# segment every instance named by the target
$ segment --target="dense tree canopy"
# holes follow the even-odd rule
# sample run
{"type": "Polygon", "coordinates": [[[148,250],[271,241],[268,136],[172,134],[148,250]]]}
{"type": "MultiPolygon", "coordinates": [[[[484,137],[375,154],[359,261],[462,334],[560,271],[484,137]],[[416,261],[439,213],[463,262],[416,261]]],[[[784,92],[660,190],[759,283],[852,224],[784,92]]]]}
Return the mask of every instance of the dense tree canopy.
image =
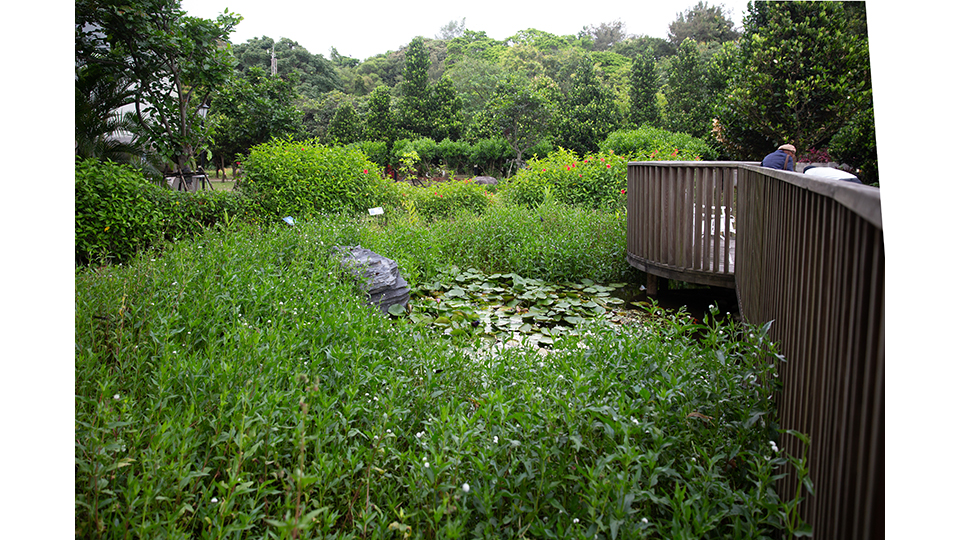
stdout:
{"type": "Polygon", "coordinates": [[[697,5],[678,15],[677,19],[669,25],[669,39],[675,45],[679,46],[687,38],[699,43],[710,42],[723,42],[737,39],[740,34],[734,28],[734,22],[724,14],[722,7],[716,6],[710,6],[705,2],[701,0],[697,5]]]}
{"type": "MultiPolygon", "coordinates": [[[[138,39],[158,50],[176,43],[179,66],[209,66],[208,73],[182,71],[179,103],[185,113],[184,129],[162,133],[141,127],[142,140],[156,139],[176,157],[200,146],[205,130],[213,127],[219,154],[225,145],[242,154],[254,138],[239,142],[252,127],[227,136],[224,126],[250,124],[239,106],[226,113],[228,103],[248,103],[267,87],[252,86],[251,72],[266,81],[275,57],[278,77],[294,96],[272,106],[274,114],[260,114],[263,123],[287,117],[287,128],[265,130],[300,137],[317,137],[326,142],[366,139],[393,144],[396,139],[483,142],[491,148],[511,148],[517,158],[544,145],[559,145],[581,152],[592,151],[612,130],[643,125],[688,133],[706,139],[729,159],[757,159],[784,140],[801,147],[833,145],[844,159],[864,161],[875,155],[869,70],[865,9],[862,2],[752,2],[742,37],[723,8],[700,1],[678,15],[662,37],[628,35],[625,21],[615,20],[584,28],[576,35],[557,35],[534,28],[522,29],[502,41],[467,27],[466,19],[455,19],[439,28],[435,38],[417,37],[398,51],[387,51],[362,60],[345,56],[331,46],[328,59],[287,38],[256,38],[233,46],[236,69],[231,71],[226,36],[239,17],[227,14],[216,21],[192,21],[179,10],[179,0],[133,0],[134,16],[127,12],[129,0],[77,1],[77,151],[111,153],[101,142],[110,141],[120,119],[111,115],[115,103],[149,103],[143,92],[159,93],[172,78],[126,69],[136,93],[127,92],[116,68],[103,78],[89,66],[122,58],[124,47],[140,47],[138,39]],[[205,127],[193,113],[200,104],[217,103],[205,127]],[[105,35],[90,32],[87,22],[113,25],[105,35]],[[206,46],[186,37],[196,26],[206,46]],[[172,22],[169,31],[143,29],[172,22]],[[145,14],[171,13],[160,17],[145,14]]],[[[161,55],[139,52],[137,56],[159,67],[161,55]]],[[[140,114],[145,125],[162,116],[140,114]]]]}
{"type": "Polygon", "coordinates": [[[752,2],[744,24],[744,32],[729,91],[729,98],[721,109],[720,124],[729,129],[727,136],[733,145],[750,148],[752,157],[759,156],[780,144],[789,142],[801,151],[824,144],[860,111],[870,108],[872,104],[868,48],[866,37],[850,31],[843,4],[830,2],[752,2]],[[764,148],[754,147],[758,138],[751,130],[770,141],[764,148]]]}
{"type": "Polygon", "coordinates": [[[180,7],[178,0],[77,0],[75,12],[76,61],[78,73],[95,64],[107,76],[129,81],[138,132],[166,164],[175,168],[184,167],[197,168],[197,151],[205,142],[204,128],[199,110],[208,104],[212,93],[231,76],[234,61],[227,38],[241,18],[226,11],[214,21],[188,16],[180,7]]]}

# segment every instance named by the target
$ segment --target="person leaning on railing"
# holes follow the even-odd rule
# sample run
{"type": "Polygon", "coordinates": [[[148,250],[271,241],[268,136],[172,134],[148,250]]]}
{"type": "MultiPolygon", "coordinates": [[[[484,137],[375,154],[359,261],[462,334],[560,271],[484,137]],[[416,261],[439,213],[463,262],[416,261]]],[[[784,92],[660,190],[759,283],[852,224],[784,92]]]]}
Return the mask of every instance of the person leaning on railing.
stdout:
{"type": "Polygon", "coordinates": [[[761,166],[775,169],[795,171],[796,153],[796,148],[790,144],[783,144],[776,151],[765,156],[761,162],[761,166]]]}

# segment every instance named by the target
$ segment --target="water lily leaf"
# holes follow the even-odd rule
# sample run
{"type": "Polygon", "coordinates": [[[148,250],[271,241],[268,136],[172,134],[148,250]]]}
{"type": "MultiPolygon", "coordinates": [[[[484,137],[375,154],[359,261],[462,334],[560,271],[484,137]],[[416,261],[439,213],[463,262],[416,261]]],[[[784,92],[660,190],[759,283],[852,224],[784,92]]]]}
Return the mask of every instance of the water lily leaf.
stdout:
{"type": "Polygon", "coordinates": [[[402,316],[406,314],[406,310],[404,306],[400,304],[393,304],[388,308],[388,312],[392,315],[397,317],[402,316]]]}
{"type": "Polygon", "coordinates": [[[532,328],[533,328],[531,324],[527,323],[521,325],[517,332],[520,332],[526,334],[531,332],[532,328]]]}
{"type": "Polygon", "coordinates": [[[576,316],[565,316],[567,317],[563,317],[563,320],[572,325],[582,324],[585,320],[580,317],[576,316]]]}
{"type": "Polygon", "coordinates": [[[434,324],[438,326],[445,327],[449,326],[451,321],[448,317],[442,316],[434,320],[434,324]]]}
{"type": "Polygon", "coordinates": [[[458,287],[454,287],[449,291],[444,296],[457,298],[458,297],[462,297],[466,296],[466,292],[462,288],[458,287]]]}

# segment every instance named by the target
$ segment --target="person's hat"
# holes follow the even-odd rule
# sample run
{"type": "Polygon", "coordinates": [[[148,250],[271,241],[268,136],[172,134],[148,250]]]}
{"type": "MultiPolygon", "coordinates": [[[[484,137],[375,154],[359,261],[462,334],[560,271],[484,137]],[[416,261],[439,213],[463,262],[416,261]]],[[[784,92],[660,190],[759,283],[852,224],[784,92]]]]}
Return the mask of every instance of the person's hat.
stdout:
{"type": "Polygon", "coordinates": [[[793,145],[789,144],[788,144],[781,145],[778,149],[781,150],[796,153],[796,149],[793,145]]]}

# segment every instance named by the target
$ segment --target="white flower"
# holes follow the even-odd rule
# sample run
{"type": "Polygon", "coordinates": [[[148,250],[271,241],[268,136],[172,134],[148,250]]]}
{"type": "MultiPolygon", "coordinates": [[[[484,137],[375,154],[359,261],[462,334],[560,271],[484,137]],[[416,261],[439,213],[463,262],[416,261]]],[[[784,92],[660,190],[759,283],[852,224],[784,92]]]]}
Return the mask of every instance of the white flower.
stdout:
{"type": "Polygon", "coordinates": [[[579,523],[580,520],[578,518],[574,518],[573,521],[574,524],[579,523]]]}
{"type": "Polygon", "coordinates": [[[219,502],[217,498],[215,497],[211,499],[211,503],[215,504],[219,502]]]}
{"type": "Polygon", "coordinates": [[[498,444],[499,438],[498,440],[498,436],[494,436],[493,441],[494,444],[498,444]]]}
{"type": "Polygon", "coordinates": [[[464,483],[462,486],[462,490],[466,493],[470,491],[470,487],[468,483],[464,483]]]}
{"type": "Polygon", "coordinates": [[[649,523],[648,522],[648,519],[646,518],[642,518],[641,522],[645,524],[649,523]]]}

